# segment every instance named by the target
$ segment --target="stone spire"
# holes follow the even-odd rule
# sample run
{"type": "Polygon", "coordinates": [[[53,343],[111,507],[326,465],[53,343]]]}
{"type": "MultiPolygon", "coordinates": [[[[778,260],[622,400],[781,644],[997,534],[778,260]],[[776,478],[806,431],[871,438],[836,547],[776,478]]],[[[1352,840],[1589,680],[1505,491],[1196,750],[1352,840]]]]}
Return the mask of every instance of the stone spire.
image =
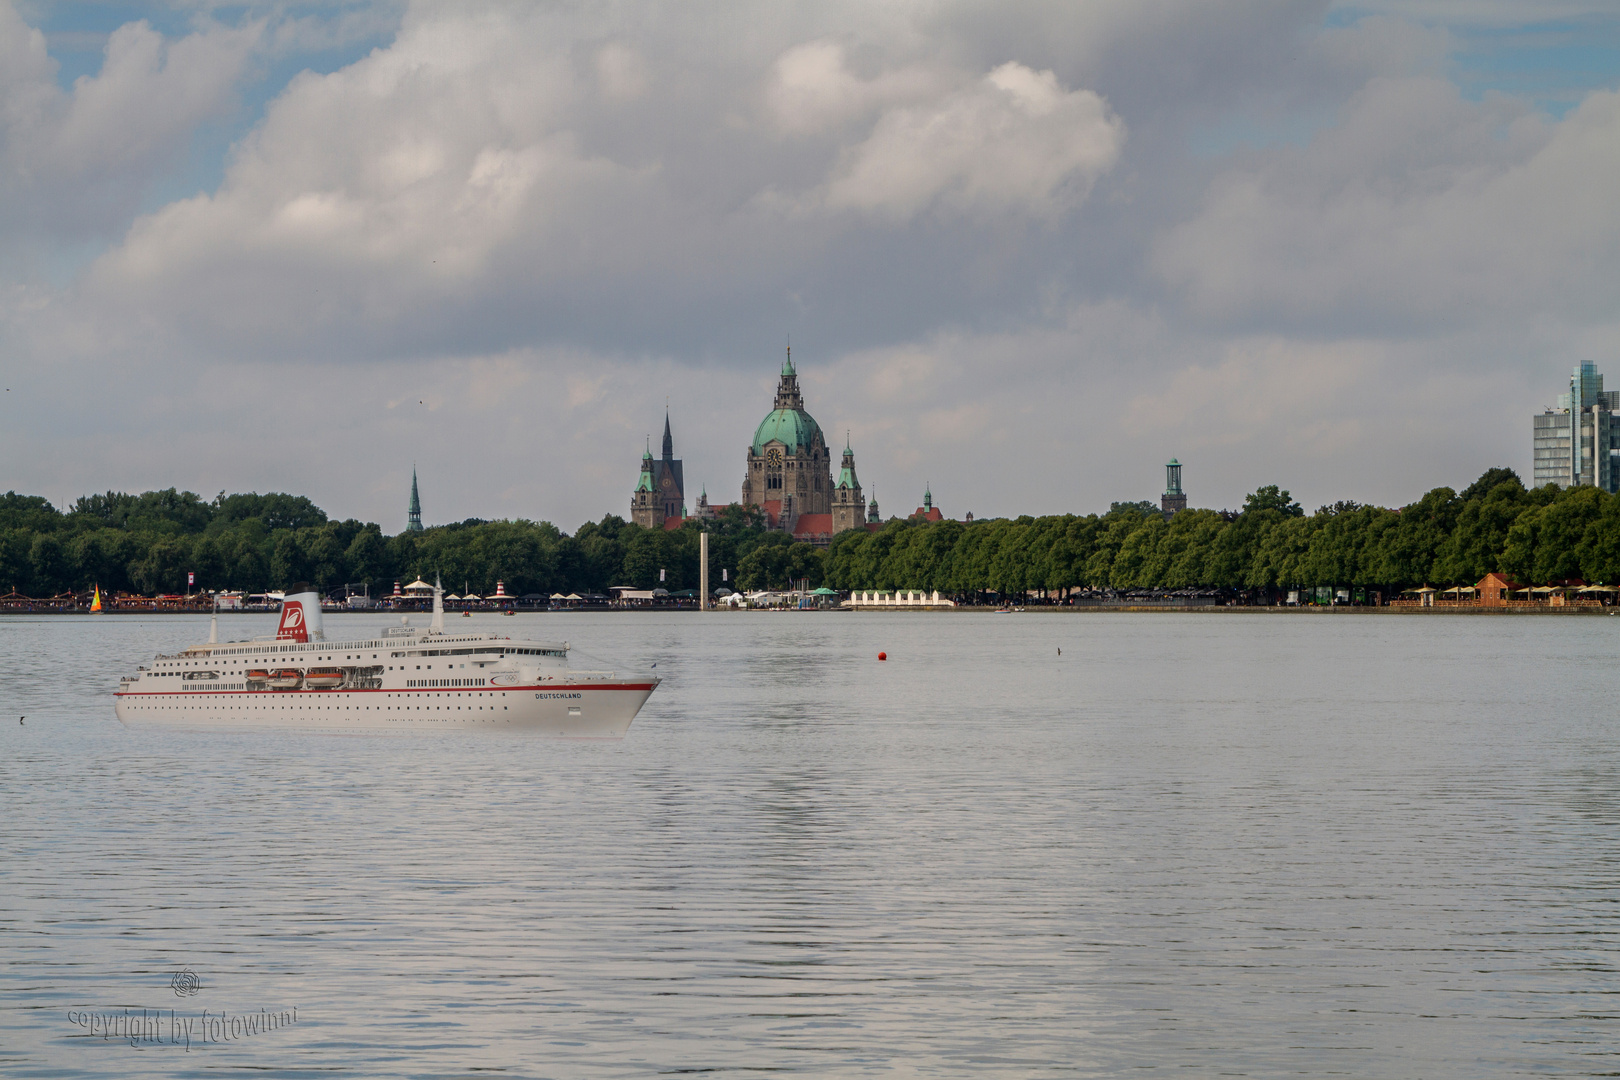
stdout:
{"type": "Polygon", "coordinates": [[[846,433],[846,445],[843,455],[840,475],[836,485],[838,489],[852,489],[858,493],[860,486],[855,469],[855,464],[852,450],[849,444],[848,433],[846,433]]]}
{"type": "Polygon", "coordinates": [[[774,408],[778,410],[799,411],[803,409],[803,399],[798,385],[796,372],[791,359],[791,346],[787,351],[787,358],[781,370],[779,384],[776,394],[774,408]]]}
{"type": "Polygon", "coordinates": [[[668,409],[666,407],[666,421],[662,444],[662,457],[667,460],[673,458],[673,443],[668,409]]]}
{"type": "Polygon", "coordinates": [[[416,470],[413,464],[413,470],[410,499],[408,509],[408,518],[406,531],[411,532],[423,531],[421,516],[421,511],[416,470]]]}
{"type": "Polygon", "coordinates": [[[831,493],[830,506],[832,517],[832,533],[836,535],[845,531],[861,527],[864,522],[865,506],[859,481],[856,474],[853,452],[849,445],[848,436],[846,431],[846,446],[843,452],[842,467],[836,483],[831,493]]]}

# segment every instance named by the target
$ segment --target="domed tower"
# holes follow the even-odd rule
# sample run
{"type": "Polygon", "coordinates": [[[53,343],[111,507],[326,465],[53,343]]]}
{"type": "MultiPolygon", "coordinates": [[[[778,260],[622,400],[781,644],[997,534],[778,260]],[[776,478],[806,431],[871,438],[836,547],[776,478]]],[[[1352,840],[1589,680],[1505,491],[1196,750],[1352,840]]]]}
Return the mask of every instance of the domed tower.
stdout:
{"type": "Polygon", "coordinates": [[[846,447],[844,451],[840,473],[831,497],[832,531],[834,535],[860,526],[863,522],[864,502],[861,488],[856,472],[854,458],[846,434],[846,447]]]}
{"type": "Polygon", "coordinates": [[[742,487],[742,503],[763,509],[770,527],[792,532],[801,514],[830,514],[833,488],[829,453],[819,424],[805,411],[790,350],[781,371],[773,409],[762,421],[747,452],[745,477],[742,487]]]}
{"type": "Polygon", "coordinates": [[[1168,519],[1178,512],[1187,508],[1187,497],[1181,486],[1181,464],[1173,457],[1166,466],[1167,474],[1167,487],[1161,499],[1161,509],[1164,517],[1168,519]]]}
{"type": "Polygon", "coordinates": [[[654,481],[654,464],[649,445],[644,452],[639,482],[632,496],[631,523],[649,529],[662,527],[664,519],[663,503],[654,481]]]}
{"type": "Polygon", "coordinates": [[[878,503],[876,499],[875,490],[868,506],[867,523],[870,525],[876,525],[881,524],[881,518],[878,503]]]}

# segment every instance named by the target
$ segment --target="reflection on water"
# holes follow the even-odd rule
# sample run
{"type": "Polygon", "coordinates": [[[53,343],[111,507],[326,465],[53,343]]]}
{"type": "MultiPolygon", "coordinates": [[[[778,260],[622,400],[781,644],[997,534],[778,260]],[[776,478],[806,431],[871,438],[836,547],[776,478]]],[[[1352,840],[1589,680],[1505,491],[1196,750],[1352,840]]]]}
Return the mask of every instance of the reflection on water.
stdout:
{"type": "MultiPolygon", "coordinates": [[[[509,621],[624,663],[656,663],[665,681],[621,744],[576,744],[459,733],[411,738],[130,732],[113,720],[109,690],[133,664],[206,635],[206,619],[115,617],[0,620],[8,703],[28,723],[0,729],[0,1063],[7,1075],[178,1076],[245,1067],[271,1074],[435,1075],[477,1067],[517,1076],[619,1077],[662,1072],[991,1075],[1487,1076],[1612,1074],[1620,1065],[1614,1048],[1620,744],[1612,683],[1620,620],[1273,615],[736,614],[529,616],[509,621]],[[93,1035],[68,1014],[242,1017],[297,1006],[296,1024],[186,1047],[93,1035]],[[202,980],[195,996],[170,988],[181,968],[202,980]]],[[[231,636],[273,630],[270,616],[221,620],[231,636]]],[[[333,633],[360,632],[376,620],[338,616],[333,633]]]]}

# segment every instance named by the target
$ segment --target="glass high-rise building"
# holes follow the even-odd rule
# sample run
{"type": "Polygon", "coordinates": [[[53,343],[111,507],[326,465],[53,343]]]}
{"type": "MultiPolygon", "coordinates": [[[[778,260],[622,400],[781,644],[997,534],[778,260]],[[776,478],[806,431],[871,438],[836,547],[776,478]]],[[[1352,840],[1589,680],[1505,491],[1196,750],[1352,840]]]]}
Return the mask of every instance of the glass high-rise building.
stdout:
{"type": "Polygon", "coordinates": [[[1533,417],[1533,486],[1555,483],[1560,486],[1595,485],[1613,494],[1620,490],[1620,422],[1614,415],[1620,411],[1620,391],[1603,391],[1603,378],[1590,362],[1573,369],[1568,392],[1559,396],[1557,406],[1533,417]]]}

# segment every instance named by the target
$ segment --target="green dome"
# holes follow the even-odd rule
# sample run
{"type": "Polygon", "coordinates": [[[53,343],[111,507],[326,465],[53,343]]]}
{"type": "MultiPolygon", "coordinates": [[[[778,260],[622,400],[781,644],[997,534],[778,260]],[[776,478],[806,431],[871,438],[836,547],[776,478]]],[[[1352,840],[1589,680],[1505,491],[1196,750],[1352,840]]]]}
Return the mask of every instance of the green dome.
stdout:
{"type": "Polygon", "coordinates": [[[800,410],[778,409],[768,414],[756,430],[753,446],[754,453],[762,453],[766,444],[772,441],[779,441],[788,447],[790,452],[800,448],[808,449],[820,430],[816,422],[807,412],[800,410]]]}

